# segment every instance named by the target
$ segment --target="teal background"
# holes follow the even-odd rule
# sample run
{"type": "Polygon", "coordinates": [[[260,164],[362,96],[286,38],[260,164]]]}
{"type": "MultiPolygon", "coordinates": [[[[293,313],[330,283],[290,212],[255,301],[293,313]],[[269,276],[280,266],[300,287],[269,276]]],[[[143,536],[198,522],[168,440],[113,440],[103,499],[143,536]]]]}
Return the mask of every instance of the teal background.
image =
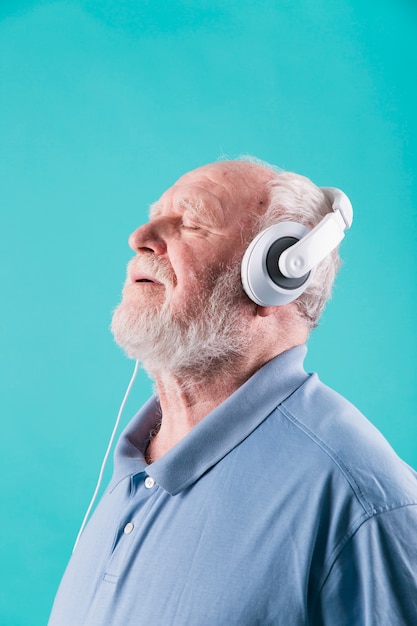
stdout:
{"type": "MultiPolygon", "coordinates": [[[[311,177],[317,184],[339,186],[351,196],[356,219],[342,246],[345,263],[321,325],[309,342],[308,368],[318,370],[322,379],[352,400],[378,426],[406,461],[417,468],[416,377],[416,287],[417,9],[414,0],[172,0],[101,0],[3,0],[0,6],[1,304],[0,315],[1,385],[1,546],[0,623],[9,626],[45,625],[52,600],[95,483],[105,446],[133,366],[113,343],[108,330],[112,307],[117,303],[129,253],[126,236],[146,218],[147,208],[181,173],[220,157],[248,153],[311,177]]],[[[152,385],[142,371],[127,406],[123,424],[149,394],[152,385]]]]}

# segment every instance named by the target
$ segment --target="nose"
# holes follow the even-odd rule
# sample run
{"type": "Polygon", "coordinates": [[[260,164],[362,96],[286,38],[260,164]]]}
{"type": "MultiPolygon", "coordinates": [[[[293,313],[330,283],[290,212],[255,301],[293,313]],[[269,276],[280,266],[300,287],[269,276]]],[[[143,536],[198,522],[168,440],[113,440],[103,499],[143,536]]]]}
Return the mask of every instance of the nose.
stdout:
{"type": "Polygon", "coordinates": [[[134,252],[147,251],[153,252],[154,254],[159,255],[166,253],[166,243],[156,221],[151,221],[136,229],[130,236],[128,240],[129,246],[134,252]]]}

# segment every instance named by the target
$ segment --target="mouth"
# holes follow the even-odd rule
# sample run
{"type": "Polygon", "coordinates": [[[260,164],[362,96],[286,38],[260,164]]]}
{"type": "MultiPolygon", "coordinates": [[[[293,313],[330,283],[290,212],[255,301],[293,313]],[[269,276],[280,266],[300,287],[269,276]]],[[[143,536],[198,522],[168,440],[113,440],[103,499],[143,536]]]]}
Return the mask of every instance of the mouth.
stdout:
{"type": "Polygon", "coordinates": [[[145,284],[143,283],[158,285],[162,285],[162,283],[154,278],[141,272],[137,272],[132,275],[131,280],[132,283],[140,283],[145,284]]]}

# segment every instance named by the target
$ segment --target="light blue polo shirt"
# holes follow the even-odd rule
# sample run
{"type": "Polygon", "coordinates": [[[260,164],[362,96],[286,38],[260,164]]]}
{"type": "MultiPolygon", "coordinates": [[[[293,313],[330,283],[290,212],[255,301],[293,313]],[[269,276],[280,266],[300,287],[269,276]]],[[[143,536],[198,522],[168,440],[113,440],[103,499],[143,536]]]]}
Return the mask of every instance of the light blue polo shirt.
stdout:
{"type": "Polygon", "coordinates": [[[400,460],[380,433],[352,405],[303,369],[305,347],[294,348],[272,360],[203,420],[165,456],[148,466],[143,457],[150,431],[158,419],[159,402],[153,397],[127,426],[116,447],[113,478],[90,521],[70,561],[58,591],[49,624],[53,626],[245,626],[265,625],[394,626],[417,624],[417,477],[413,470],[400,460]]]}

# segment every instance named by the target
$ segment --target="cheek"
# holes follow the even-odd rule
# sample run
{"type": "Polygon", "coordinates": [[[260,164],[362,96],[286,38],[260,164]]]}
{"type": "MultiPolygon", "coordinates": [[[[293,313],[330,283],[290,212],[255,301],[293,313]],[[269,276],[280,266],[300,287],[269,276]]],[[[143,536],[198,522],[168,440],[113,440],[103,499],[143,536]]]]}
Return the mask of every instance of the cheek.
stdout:
{"type": "Polygon", "coordinates": [[[194,247],[190,248],[185,247],[179,250],[171,250],[169,256],[171,265],[175,273],[176,279],[175,288],[173,292],[173,301],[182,298],[192,298],[193,294],[199,293],[212,287],[214,282],[223,271],[232,264],[239,263],[243,253],[241,241],[237,242],[236,238],[230,237],[230,239],[224,239],[221,243],[214,246],[207,244],[198,248],[194,247]]]}
{"type": "Polygon", "coordinates": [[[188,285],[198,283],[214,263],[216,258],[215,251],[209,247],[204,249],[193,247],[188,247],[184,246],[177,250],[170,251],[169,256],[170,262],[176,277],[176,286],[180,289],[187,288],[188,285]]]}
{"type": "Polygon", "coordinates": [[[198,267],[190,267],[186,266],[182,268],[182,271],[178,271],[176,284],[169,299],[169,303],[172,310],[178,313],[185,312],[189,312],[199,307],[198,302],[201,302],[201,298],[205,299],[207,294],[211,291],[213,283],[213,268],[200,263],[198,267]]]}

